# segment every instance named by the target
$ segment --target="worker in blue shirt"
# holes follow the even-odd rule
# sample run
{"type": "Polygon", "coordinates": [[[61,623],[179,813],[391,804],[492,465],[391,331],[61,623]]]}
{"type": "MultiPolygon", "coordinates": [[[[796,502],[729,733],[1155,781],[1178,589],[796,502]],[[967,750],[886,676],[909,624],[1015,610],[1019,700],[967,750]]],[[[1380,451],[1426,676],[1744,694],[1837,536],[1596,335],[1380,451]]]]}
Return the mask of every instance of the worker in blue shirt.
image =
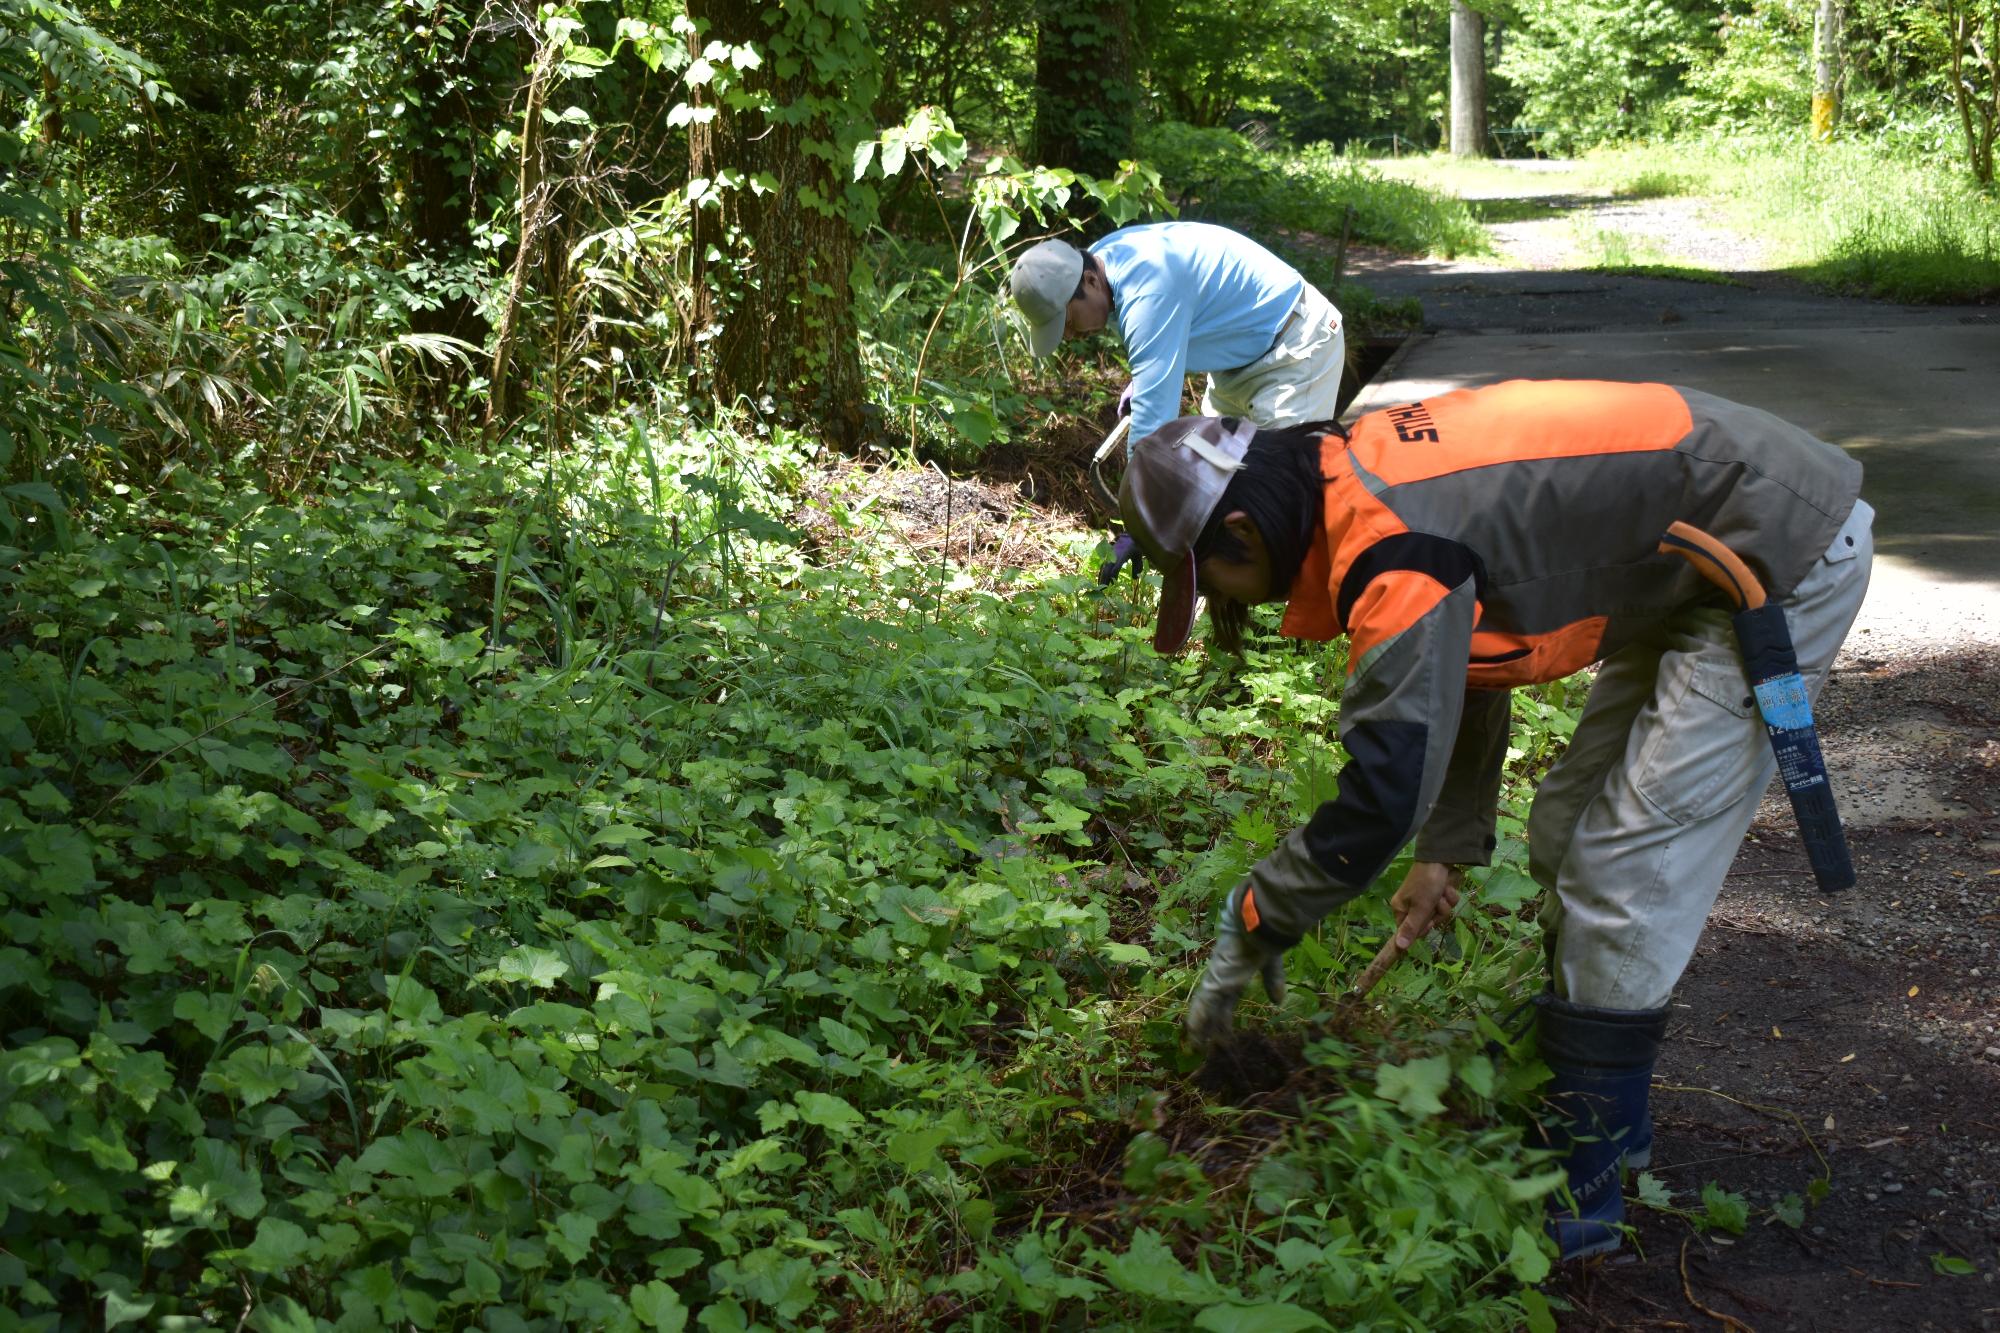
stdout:
{"type": "Polygon", "coordinates": [[[1024,252],[1012,272],[1012,295],[1027,321],[1031,354],[1048,356],[1066,336],[1093,333],[1112,323],[1125,347],[1131,370],[1129,440],[1135,442],[1179,416],[1184,377],[1191,372],[1208,374],[1201,414],[1240,417],[1266,428],[1334,419],[1345,358],[1345,337],[1339,311],[1298,272],[1248,237],[1216,225],[1186,220],[1121,228],[1082,252],[1062,240],[1047,240],[1024,252]]]}

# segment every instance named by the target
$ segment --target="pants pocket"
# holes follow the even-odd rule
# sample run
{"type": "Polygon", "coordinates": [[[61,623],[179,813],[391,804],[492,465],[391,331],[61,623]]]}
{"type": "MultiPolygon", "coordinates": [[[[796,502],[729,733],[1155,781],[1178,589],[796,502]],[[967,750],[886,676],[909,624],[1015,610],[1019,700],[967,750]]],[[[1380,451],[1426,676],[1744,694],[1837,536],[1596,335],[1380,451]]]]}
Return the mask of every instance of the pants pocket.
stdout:
{"type": "Polygon", "coordinates": [[[1752,694],[1739,664],[1714,655],[1697,658],[1683,688],[1665,699],[1656,715],[1643,719],[1655,729],[1644,749],[1636,786],[1645,799],[1673,821],[1686,825],[1715,815],[1737,802],[1764,773],[1769,756],[1752,694]]]}

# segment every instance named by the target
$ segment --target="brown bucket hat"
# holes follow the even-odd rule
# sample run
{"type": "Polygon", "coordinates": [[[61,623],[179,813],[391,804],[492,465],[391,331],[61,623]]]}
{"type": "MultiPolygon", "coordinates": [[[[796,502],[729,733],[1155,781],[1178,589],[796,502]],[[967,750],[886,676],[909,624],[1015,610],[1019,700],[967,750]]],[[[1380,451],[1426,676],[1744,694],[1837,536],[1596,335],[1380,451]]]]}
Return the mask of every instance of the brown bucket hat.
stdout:
{"type": "Polygon", "coordinates": [[[1163,588],[1154,638],[1155,651],[1171,655],[1183,649],[1191,631],[1198,601],[1194,544],[1213,514],[1255,434],[1255,425],[1235,418],[1183,417],[1158,429],[1134,445],[1118,491],[1124,523],[1151,564],[1162,572],[1163,588]]]}

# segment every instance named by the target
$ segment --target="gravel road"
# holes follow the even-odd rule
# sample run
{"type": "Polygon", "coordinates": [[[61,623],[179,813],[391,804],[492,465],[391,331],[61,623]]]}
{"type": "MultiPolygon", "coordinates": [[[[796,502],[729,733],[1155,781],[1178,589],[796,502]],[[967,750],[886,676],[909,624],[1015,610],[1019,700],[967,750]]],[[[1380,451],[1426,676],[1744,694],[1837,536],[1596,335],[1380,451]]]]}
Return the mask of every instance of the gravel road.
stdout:
{"type": "Polygon", "coordinates": [[[1580,186],[1577,163],[1544,160],[1506,163],[1516,177],[1466,195],[1486,202],[1489,214],[1538,214],[1488,224],[1497,252],[1448,260],[1417,258],[1365,245],[1351,249],[1348,276],[1384,298],[1418,297],[1424,304],[1426,329],[1436,332],[1556,333],[1655,328],[1809,328],[1927,324],[1964,317],[2000,323],[1989,307],[1910,307],[1866,298],[1830,296],[1771,266],[1769,246],[1731,229],[1718,206],[1704,199],[1676,196],[1630,200],[1580,186]],[[1620,237],[1624,264],[1666,264],[1709,272],[1717,280],[1704,282],[1631,275],[1601,268],[1609,256],[1604,236],[1620,237]]]}

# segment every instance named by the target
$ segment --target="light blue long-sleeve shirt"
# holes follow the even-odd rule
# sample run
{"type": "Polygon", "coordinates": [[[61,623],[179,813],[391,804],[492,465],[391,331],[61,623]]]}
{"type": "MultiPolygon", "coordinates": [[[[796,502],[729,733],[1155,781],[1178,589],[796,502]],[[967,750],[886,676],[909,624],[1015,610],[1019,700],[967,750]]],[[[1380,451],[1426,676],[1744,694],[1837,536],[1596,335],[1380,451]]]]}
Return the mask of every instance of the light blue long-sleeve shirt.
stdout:
{"type": "Polygon", "coordinates": [[[1243,368],[1268,352],[1306,285],[1300,274],[1254,241],[1229,229],[1201,222],[1175,221],[1126,227],[1103,238],[1090,249],[1104,264],[1113,300],[1112,320],[1125,346],[1134,384],[1130,440],[1136,441],[1178,416],[1184,377],[1190,373],[1215,373],[1243,368]]]}

